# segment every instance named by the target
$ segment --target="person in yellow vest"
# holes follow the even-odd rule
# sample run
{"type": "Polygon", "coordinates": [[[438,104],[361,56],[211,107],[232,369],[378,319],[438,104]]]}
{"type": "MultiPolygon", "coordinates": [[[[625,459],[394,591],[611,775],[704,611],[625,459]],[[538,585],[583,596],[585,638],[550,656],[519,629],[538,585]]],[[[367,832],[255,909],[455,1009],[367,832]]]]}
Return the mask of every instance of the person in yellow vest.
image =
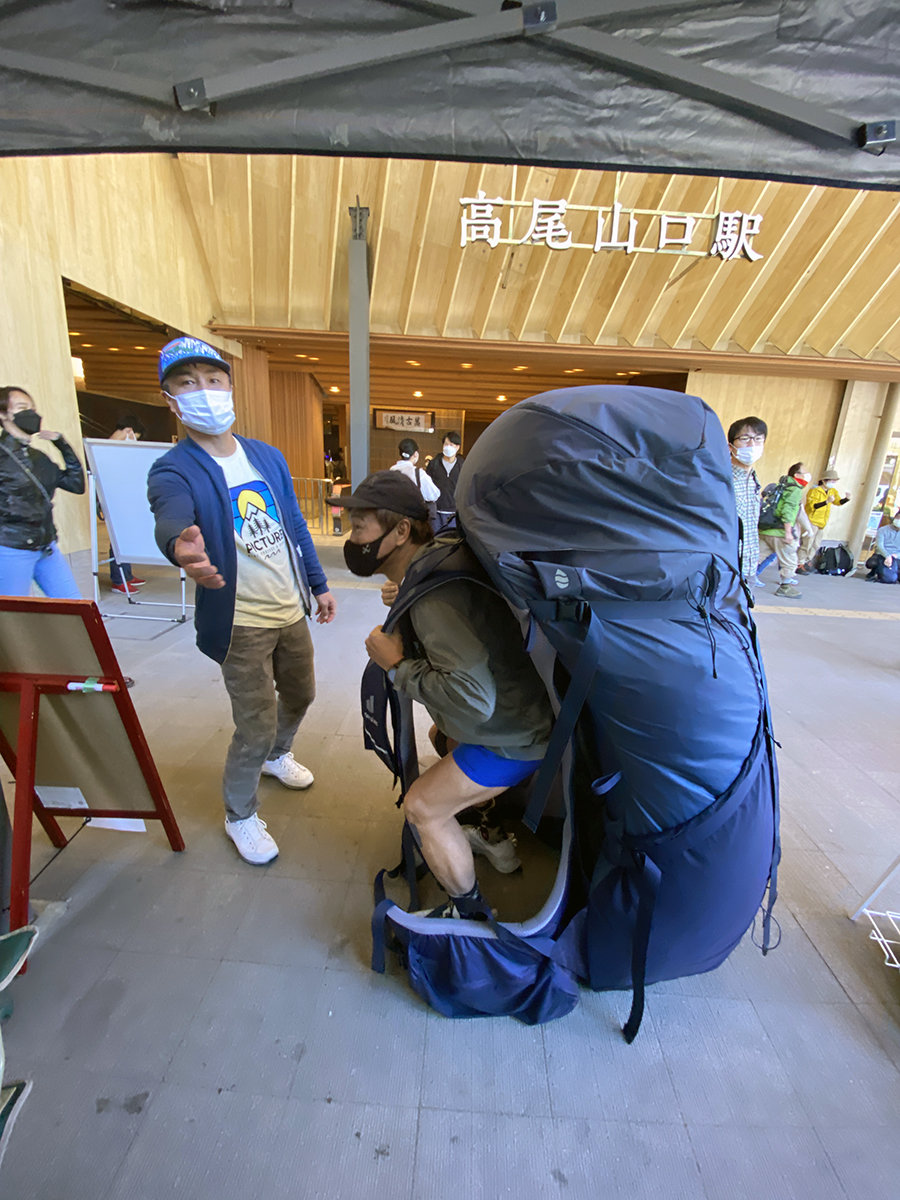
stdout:
{"type": "Polygon", "coordinates": [[[850,495],[841,496],[835,486],[840,478],[833,469],[827,469],[816,487],[810,487],[805,498],[804,511],[809,528],[803,529],[798,554],[798,574],[813,574],[815,560],[833,505],[841,506],[849,502],[850,495]]]}

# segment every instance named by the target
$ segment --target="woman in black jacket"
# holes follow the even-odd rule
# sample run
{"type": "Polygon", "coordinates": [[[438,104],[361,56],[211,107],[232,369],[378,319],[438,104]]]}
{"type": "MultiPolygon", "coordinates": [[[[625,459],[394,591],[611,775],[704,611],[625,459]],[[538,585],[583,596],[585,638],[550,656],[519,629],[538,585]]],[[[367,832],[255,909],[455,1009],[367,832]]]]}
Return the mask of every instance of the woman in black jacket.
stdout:
{"type": "Polygon", "coordinates": [[[10,596],[30,596],[33,581],[47,597],[81,598],[68,563],[58,548],[52,510],[53,493],[57,488],[77,494],[85,492],[84,470],[74,451],[59,432],[40,431],[41,420],[30,395],[20,387],[0,387],[0,571],[0,594],[10,596]],[[30,447],[34,436],[54,442],[64,461],[62,469],[47,455],[30,447]]]}
{"type": "Polygon", "coordinates": [[[455,490],[464,458],[458,453],[461,445],[461,437],[457,431],[448,431],[442,439],[442,453],[440,457],[435,457],[426,467],[427,473],[439,489],[439,498],[435,501],[436,517],[435,530],[453,527],[456,523],[455,490]]]}

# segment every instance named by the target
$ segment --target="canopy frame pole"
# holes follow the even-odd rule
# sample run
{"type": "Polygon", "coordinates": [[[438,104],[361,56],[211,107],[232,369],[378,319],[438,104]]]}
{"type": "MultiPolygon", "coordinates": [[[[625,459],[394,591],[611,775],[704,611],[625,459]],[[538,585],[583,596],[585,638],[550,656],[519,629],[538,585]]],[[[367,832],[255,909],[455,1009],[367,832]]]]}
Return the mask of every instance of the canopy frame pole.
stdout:
{"type": "Polygon", "coordinates": [[[370,291],[368,265],[368,247],[366,237],[369,208],[360,206],[358,195],[356,204],[348,209],[352,225],[352,232],[348,247],[349,353],[350,403],[349,408],[349,430],[351,481],[354,490],[369,473],[370,313],[370,291]]]}

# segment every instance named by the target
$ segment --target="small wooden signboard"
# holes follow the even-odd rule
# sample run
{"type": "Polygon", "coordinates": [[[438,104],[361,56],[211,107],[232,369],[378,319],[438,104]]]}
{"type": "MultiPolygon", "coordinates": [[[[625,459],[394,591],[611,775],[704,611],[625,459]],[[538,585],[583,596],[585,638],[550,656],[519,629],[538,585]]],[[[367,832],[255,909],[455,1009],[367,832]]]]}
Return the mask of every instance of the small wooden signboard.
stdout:
{"type": "Polygon", "coordinates": [[[93,601],[0,597],[0,753],[15,779],[10,902],[10,930],[27,925],[33,814],[40,821],[54,846],[63,847],[68,843],[56,816],[160,819],[173,851],[184,850],[184,842],[164,790],[98,608],[93,601]],[[54,805],[43,804],[35,788],[53,789],[54,805]]]}

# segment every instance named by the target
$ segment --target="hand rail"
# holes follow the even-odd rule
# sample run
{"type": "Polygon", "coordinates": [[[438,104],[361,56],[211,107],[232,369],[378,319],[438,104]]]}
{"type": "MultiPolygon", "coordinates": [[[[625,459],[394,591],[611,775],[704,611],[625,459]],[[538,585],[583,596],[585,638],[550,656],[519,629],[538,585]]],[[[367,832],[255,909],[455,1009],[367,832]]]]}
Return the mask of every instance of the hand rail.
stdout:
{"type": "Polygon", "coordinates": [[[328,526],[326,516],[326,499],[332,489],[332,481],[327,478],[303,477],[292,477],[292,481],[299,506],[311,532],[328,533],[328,526]]]}

